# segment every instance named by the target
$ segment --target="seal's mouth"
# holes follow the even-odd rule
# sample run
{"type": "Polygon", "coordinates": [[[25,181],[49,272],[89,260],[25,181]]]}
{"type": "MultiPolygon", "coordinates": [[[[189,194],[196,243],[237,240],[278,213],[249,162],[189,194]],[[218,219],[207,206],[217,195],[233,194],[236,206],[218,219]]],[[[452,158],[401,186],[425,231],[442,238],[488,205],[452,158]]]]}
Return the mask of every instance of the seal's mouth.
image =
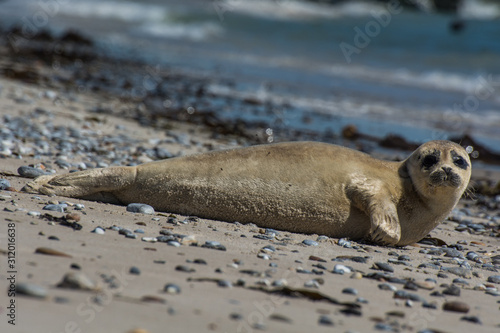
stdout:
{"type": "Polygon", "coordinates": [[[446,170],[438,170],[430,174],[429,179],[429,185],[435,187],[439,186],[443,187],[447,187],[447,186],[455,188],[459,187],[461,184],[461,180],[460,176],[451,170],[447,168],[446,170]]]}

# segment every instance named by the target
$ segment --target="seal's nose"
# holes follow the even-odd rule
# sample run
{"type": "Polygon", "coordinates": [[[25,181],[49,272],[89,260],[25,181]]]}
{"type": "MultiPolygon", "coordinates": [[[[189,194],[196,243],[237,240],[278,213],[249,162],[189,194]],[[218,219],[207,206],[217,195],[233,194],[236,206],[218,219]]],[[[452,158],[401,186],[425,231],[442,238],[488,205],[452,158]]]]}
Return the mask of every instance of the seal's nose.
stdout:
{"type": "Polygon", "coordinates": [[[448,167],[442,167],[442,168],[446,174],[447,175],[449,175],[452,170],[452,168],[448,167]]]}

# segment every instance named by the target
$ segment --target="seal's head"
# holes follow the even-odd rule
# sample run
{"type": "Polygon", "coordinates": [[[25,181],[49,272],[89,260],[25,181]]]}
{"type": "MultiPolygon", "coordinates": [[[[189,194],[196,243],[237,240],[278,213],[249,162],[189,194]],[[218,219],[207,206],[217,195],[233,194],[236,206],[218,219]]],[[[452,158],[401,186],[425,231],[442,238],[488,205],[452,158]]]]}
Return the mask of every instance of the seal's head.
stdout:
{"type": "Polygon", "coordinates": [[[423,198],[436,199],[437,203],[446,204],[446,198],[451,199],[456,202],[465,190],[469,182],[471,174],[471,163],[468,154],[463,147],[455,143],[448,141],[431,141],[422,145],[405,161],[404,166],[416,190],[423,198]]]}

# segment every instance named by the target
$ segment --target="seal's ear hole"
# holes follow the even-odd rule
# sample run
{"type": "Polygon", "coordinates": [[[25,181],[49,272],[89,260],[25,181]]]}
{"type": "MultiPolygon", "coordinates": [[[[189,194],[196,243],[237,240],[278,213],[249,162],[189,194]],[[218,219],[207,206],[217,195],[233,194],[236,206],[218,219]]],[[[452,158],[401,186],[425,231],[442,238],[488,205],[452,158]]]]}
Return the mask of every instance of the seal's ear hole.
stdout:
{"type": "Polygon", "coordinates": [[[398,168],[398,173],[401,178],[408,178],[410,177],[406,163],[403,163],[399,169],[398,168]]]}

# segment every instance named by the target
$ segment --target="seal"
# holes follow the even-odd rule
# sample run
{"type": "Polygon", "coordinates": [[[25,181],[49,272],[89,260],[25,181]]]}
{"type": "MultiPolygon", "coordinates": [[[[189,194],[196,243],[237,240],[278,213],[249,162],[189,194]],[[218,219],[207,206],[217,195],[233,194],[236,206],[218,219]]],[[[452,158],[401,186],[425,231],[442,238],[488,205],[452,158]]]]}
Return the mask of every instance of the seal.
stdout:
{"type": "Polygon", "coordinates": [[[301,233],[320,234],[338,238],[367,239],[382,245],[404,246],[418,241],[424,237],[447,216],[457,203],[467,186],[471,173],[470,160],[466,151],[460,145],[447,141],[430,141],[417,148],[405,161],[397,162],[380,160],[358,151],[330,144],[314,142],[296,142],[272,144],[212,152],[152,162],[136,166],[94,169],[61,175],[40,176],[23,187],[24,192],[79,198],[124,204],[140,202],[151,205],[157,210],[231,222],[254,223],[258,226],[301,233]]]}

